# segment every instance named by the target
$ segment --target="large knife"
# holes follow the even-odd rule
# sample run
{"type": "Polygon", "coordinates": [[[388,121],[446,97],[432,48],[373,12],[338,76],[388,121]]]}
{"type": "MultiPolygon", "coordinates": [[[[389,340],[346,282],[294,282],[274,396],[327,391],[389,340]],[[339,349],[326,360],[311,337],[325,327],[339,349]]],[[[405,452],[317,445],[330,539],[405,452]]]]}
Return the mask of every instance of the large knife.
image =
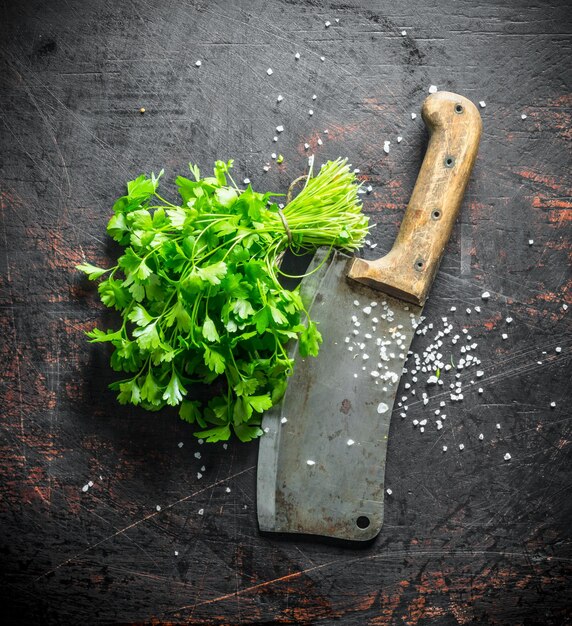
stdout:
{"type": "Polygon", "coordinates": [[[424,161],[392,250],[385,256],[373,262],[336,252],[328,258],[325,251],[318,251],[299,289],[324,339],[318,358],[302,358],[294,345],[295,369],[282,402],[265,414],[262,425],[265,433],[260,442],[257,481],[257,502],[259,526],[262,531],[312,534],[358,541],[370,540],[380,532],[383,520],[384,475],[390,419],[404,364],[426,299],[454,225],[476,156],[481,132],[481,119],[477,109],[467,98],[448,92],[438,92],[426,98],[421,113],[431,135],[424,161]]]}

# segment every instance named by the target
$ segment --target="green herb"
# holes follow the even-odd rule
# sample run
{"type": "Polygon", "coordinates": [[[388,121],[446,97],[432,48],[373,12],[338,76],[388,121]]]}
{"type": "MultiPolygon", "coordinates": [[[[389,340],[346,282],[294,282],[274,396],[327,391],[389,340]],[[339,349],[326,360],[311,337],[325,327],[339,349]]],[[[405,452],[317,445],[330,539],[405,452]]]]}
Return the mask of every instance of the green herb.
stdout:
{"type": "Polygon", "coordinates": [[[105,270],[86,263],[77,266],[91,281],[105,276],[98,288],[103,304],[120,312],[122,321],[118,329],[103,331],[97,328],[87,333],[91,341],[112,343],[111,367],[130,376],[111,384],[122,404],[130,403],[154,411],[167,405],[179,407],[179,417],[195,426],[195,435],[211,442],[229,439],[232,430],[243,442],[261,435],[261,414],[282,398],[294,363],[287,353],[286,342],[297,339],[302,356],[317,356],[322,338],[296,290],[290,292],[279,283],[281,253],[289,246],[296,252],[323,246],[357,249],[367,233],[368,221],[361,211],[356,180],[344,159],[325,164],[315,177],[311,168],[302,191],[281,212],[273,199],[281,194],[257,193],[249,186],[240,190],[230,176],[231,162],[216,161],[213,176],[201,178],[198,166],[190,165],[194,180],[179,176],[175,181],[182,201],[175,205],[158,194],[159,176],[140,176],[127,184],[127,194],[116,201],[106,231],[126,249],[115,266],[105,270]],[[200,382],[218,390],[218,395],[203,402],[196,385],[200,382]]]}

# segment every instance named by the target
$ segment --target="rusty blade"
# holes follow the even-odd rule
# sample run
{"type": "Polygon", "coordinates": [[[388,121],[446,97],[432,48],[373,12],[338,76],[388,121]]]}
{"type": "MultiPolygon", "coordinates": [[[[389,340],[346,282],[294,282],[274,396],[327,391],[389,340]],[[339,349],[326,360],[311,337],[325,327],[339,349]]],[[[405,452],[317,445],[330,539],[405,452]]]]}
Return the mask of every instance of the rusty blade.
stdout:
{"type": "Polygon", "coordinates": [[[257,501],[259,526],[262,531],[305,533],[358,541],[369,540],[378,534],[382,525],[385,464],[390,420],[400,377],[422,308],[409,304],[346,278],[349,256],[336,252],[325,262],[327,252],[318,251],[308,271],[317,270],[302,281],[301,294],[324,338],[318,358],[301,358],[295,344],[290,351],[297,362],[282,403],[266,413],[262,423],[265,433],[260,442],[258,468],[257,501]]]}

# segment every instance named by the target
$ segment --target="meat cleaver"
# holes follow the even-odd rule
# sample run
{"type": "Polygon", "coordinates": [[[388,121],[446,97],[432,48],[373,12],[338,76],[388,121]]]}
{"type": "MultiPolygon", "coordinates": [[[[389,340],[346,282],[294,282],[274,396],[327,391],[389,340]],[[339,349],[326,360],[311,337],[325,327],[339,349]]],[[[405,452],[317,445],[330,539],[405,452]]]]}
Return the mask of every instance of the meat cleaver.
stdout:
{"type": "Polygon", "coordinates": [[[259,526],[262,531],[311,534],[361,542],[372,539],[381,531],[384,509],[384,477],[390,418],[407,354],[429,291],[451,233],[477,153],[482,124],[478,110],[469,100],[453,93],[438,92],[426,98],[421,113],[431,135],[426,154],[394,246],[386,256],[374,261],[318,250],[300,287],[300,293],[324,339],[318,358],[301,358],[295,345],[290,349],[296,364],[283,401],[264,415],[262,426],[265,433],[260,442],[257,476],[257,505],[259,526]]]}

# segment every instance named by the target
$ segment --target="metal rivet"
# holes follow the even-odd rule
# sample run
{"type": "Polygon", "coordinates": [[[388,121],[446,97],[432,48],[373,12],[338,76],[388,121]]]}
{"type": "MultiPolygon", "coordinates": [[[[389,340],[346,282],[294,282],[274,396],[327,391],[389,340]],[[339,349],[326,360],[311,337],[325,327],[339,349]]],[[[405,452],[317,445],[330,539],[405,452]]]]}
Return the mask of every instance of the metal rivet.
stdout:
{"type": "Polygon", "coordinates": [[[454,108],[455,113],[460,114],[461,114],[464,112],[464,108],[462,104],[458,103],[457,103],[454,108]]]}
{"type": "Polygon", "coordinates": [[[356,521],[356,525],[361,529],[365,529],[369,527],[370,523],[370,519],[366,516],[359,516],[356,521]]]}
{"type": "Polygon", "coordinates": [[[425,263],[423,259],[419,258],[415,261],[414,265],[414,269],[417,271],[419,271],[423,270],[425,263]]]}
{"type": "Polygon", "coordinates": [[[442,214],[440,210],[438,209],[434,209],[431,214],[431,218],[434,220],[438,220],[441,218],[442,214]]]}
{"type": "Polygon", "coordinates": [[[454,167],[455,161],[454,157],[450,156],[446,156],[444,160],[444,163],[445,167],[450,168],[454,167]]]}

